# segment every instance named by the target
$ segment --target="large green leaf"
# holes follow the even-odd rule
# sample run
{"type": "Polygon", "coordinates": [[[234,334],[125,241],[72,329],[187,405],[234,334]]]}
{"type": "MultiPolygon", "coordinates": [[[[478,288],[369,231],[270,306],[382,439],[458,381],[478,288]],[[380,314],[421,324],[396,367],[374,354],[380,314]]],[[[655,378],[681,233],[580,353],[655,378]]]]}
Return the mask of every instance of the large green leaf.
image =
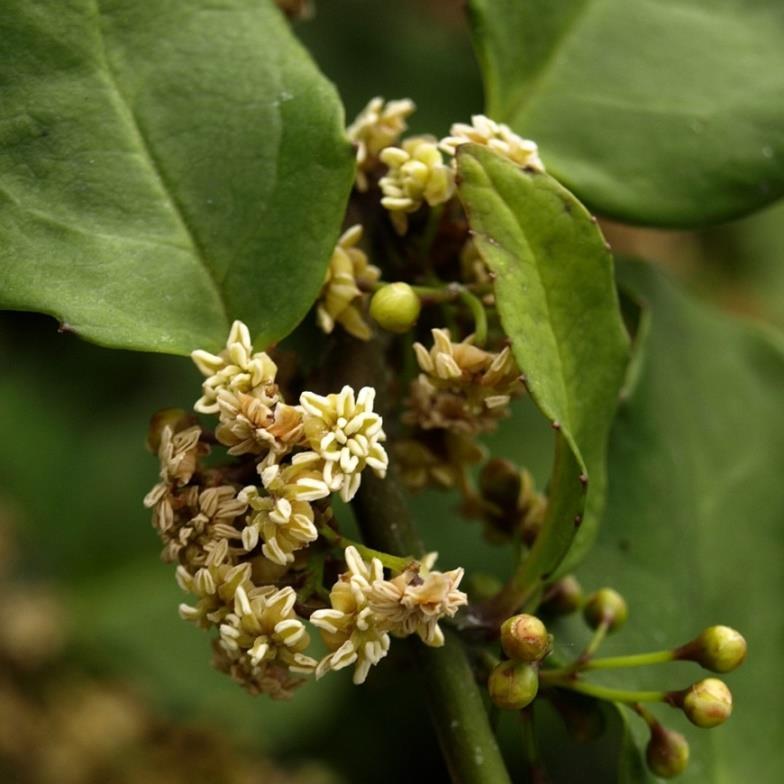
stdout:
{"type": "Polygon", "coordinates": [[[470,0],[475,45],[485,81],[488,114],[539,142],[547,167],[594,210],[634,222],[668,225],[690,225],[724,219],[756,208],[784,195],[784,4],[767,0],[528,0],[470,0]]]}
{"type": "Polygon", "coordinates": [[[459,191],[479,253],[496,276],[495,289],[498,311],[533,400],[557,430],[554,467],[549,492],[548,522],[525,567],[538,578],[554,571],[578,537],[567,563],[572,564],[585,552],[595,535],[606,488],[605,455],[607,440],[628,357],[628,340],[621,319],[614,282],[612,259],[595,221],[570,193],[547,175],[525,171],[487,149],[465,144],[458,153],[459,191]],[[587,503],[583,485],[588,478],[587,503]]]}
{"type": "MultiPolygon", "coordinates": [[[[592,589],[610,582],[625,595],[631,610],[629,623],[606,643],[607,653],[651,650],[685,642],[706,625],[725,622],[746,634],[750,647],[749,662],[727,678],[736,702],[735,714],[725,726],[711,731],[698,730],[668,707],[657,712],[661,719],[689,737],[693,761],[680,781],[703,784],[780,781],[784,775],[777,718],[784,696],[780,654],[784,638],[780,601],[784,587],[781,566],[784,508],[780,477],[784,463],[784,420],[781,416],[781,393],[784,388],[784,342],[779,338],[690,301],[660,274],[640,264],[621,265],[618,277],[651,307],[651,327],[639,384],[620,408],[612,436],[609,457],[610,489],[605,520],[597,543],[581,570],[581,580],[592,589]]],[[[608,681],[631,686],[680,688],[705,675],[693,665],[620,672],[608,681]]]]}
{"type": "Polygon", "coordinates": [[[320,75],[270,0],[72,0],[60,4],[8,0],[0,13],[0,83],[3,87],[0,108],[0,306],[51,313],[88,339],[111,346],[177,353],[220,346],[233,318],[246,320],[261,345],[282,337],[300,320],[315,298],[339,227],[353,171],[351,150],[344,136],[342,110],[333,87],[320,75]]]}

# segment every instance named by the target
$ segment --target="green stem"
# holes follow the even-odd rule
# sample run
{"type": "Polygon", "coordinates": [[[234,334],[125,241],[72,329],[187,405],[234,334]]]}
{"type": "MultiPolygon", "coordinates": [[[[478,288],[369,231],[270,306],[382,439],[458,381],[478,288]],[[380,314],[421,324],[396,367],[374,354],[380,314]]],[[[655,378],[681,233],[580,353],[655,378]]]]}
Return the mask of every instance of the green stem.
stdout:
{"type": "MultiPolygon", "coordinates": [[[[483,698],[460,639],[453,631],[446,629],[446,645],[438,649],[426,647],[418,639],[410,642],[427,690],[429,706],[441,747],[453,784],[512,784],[490,725],[483,698]]],[[[373,545],[395,553],[412,553],[420,557],[424,550],[411,518],[392,464],[387,479],[379,479],[366,471],[359,492],[352,503],[364,538],[373,545]]],[[[340,381],[359,387],[368,384],[374,386],[381,394],[387,387],[384,364],[384,354],[379,345],[368,342],[361,347],[351,346],[349,366],[343,368],[340,381]]]]}
{"type": "Polygon", "coordinates": [[[585,652],[572,664],[566,667],[547,670],[548,676],[552,678],[572,675],[576,672],[615,669],[640,667],[673,661],[677,659],[677,653],[673,650],[666,650],[633,655],[598,658],[586,658],[585,652]]]}
{"type": "Polygon", "coordinates": [[[672,650],[664,650],[653,652],[622,656],[598,658],[585,663],[583,669],[588,670],[616,669],[638,667],[645,666],[673,661],[677,658],[676,651],[672,650]]]}
{"type": "Polygon", "coordinates": [[[540,674],[540,681],[543,686],[562,688],[607,701],[613,701],[626,703],[647,702],[666,702],[668,698],[668,692],[660,691],[637,691],[616,689],[573,679],[563,679],[546,677],[555,671],[543,670],[540,674]]]}
{"type": "Polygon", "coordinates": [[[369,561],[376,557],[386,567],[397,573],[402,572],[412,564],[415,559],[411,557],[398,557],[382,551],[371,548],[361,543],[341,535],[325,524],[317,528],[320,535],[333,546],[344,550],[350,546],[355,547],[364,560],[369,561]]]}
{"type": "Polygon", "coordinates": [[[432,266],[430,262],[430,251],[439,229],[444,210],[445,204],[441,204],[431,208],[426,225],[421,238],[420,251],[425,269],[430,270],[432,266]]]}
{"type": "Polygon", "coordinates": [[[460,288],[460,298],[469,308],[472,314],[475,326],[474,333],[474,344],[481,347],[485,344],[487,337],[487,318],[485,309],[483,303],[474,295],[465,288],[460,288]]]}

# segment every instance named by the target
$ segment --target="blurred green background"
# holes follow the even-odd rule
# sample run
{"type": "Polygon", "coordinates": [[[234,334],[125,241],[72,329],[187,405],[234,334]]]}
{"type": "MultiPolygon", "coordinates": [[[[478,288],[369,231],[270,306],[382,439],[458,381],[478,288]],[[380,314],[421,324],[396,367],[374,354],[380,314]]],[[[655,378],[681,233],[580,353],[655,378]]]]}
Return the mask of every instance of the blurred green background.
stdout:
{"type": "MultiPolygon", "coordinates": [[[[321,760],[342,780],[350,782],[446,781],[420,693],[422,687],[403,647],[376,669],[363,689],[354,689],[346,671],[307,687],[289,704],[251,697],[211,668],[206,636],[177,619],[177,605],[182,599],[171,568],[158,560],[159,544],[140,500],[156,479],[156,460],[143,449],[149,414],[164,406],[190,407],[197,396],[200,376],[186,359],[104,350],[58,330],[54,320],[29,313],[0,314],[0,411],[5,445],[0,452],[0,523],[16,533],[20,551],[16,566],[21,580],[46,583],[66,608],[70,667],[100,677],[122,677],[158,711],[176,721],[198,721],[228,735],[232,741],[286,763],[321,760]],[[416,779],[411,779],[411,759],[416,760],[416,779]]],[[[482,108],[481,87],[459,1],[371,3],[360,0],[321,0],[315,18],[295,27],[325,73],[337,83],[350,120],[372,95],[413,98],[418,106],[411,130],[440,134],[482,108]]],[[[606,232],[617,251],[656,261],[697,298],[764,324],[784,327],[784,203],[754,216],[698,233],[651,231],[605,223],[606,232]]],[[[416,509],[429,546],[441,550],[441,563],[505,574],[509,554],[483,543],[479,527],[455,516],[453,499],[433,492],[417,500],[416,509]]],[[[551,436],[525,401],[491,441],[497,454],[525,460],[542,483],[547,478],[551,436]]]]}

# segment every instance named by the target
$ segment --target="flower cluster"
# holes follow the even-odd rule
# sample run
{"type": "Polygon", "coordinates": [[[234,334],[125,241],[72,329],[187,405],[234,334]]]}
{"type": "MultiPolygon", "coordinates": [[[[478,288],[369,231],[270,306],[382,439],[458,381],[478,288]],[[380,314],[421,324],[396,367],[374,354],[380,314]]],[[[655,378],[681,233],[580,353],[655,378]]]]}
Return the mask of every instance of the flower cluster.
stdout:
{"type": "Polygon", "coordinates": [[[388,172],[379,182],[383,195],[381,203],[389,212],[394,225],[399,234],[405,234],[407,227],[406,214],[417,211],[425,202],[432,207],[441,204],[450,199],[455,189],[455,177],[453,169],[445,164],[436,140],[427,136],[407,139],[401,147],[388,147],[380,152],[380,158],[388,167],[388,172]]]}
{"type": "Polygon", "coordinates": [[[374,97],[367,105],[347,129],[347,136],[356,146],[357,171],[356,176],[357,189],[363,192],[369,187],[366,173],[377,165],[379,152],[396,143],[407,128],[406,119],[415,111],[415,103],[409,99],[394,100],[386,103],[382,97],[374,97]]]}
{"type": "Polygon", "coordinates": [[[277,365],[267,353],[254,351],[246,325],[235,321],[224,350],[215,355],[199,350],[191,356],[204,377],[201,396],[194,407],[198,412],[218,415],[214,434],[207,433],[184,411],[165,411],[154,418],[149,441],[160,457],[160,480],[144,499],[164,544],[163,559],[177,563],[177,582],[194,600],[179,607],[181,617],[216,633],[214,664],[252,692],[285,699],[313,673],[319,676],[358,660],[364,673],[387,652],[390,634],[418,633],[429,645],[439,642],[438,617],[453,615],[463,595],[456,591],[462,570],[444,576],[451,587],[439,600],[435,586],[427,599],[419,589],[422,579],[434,586],[440,575],[422,566],[423,579],[411,571],[385,582],[381,563],[364,564],[353,548],[342,545],[349,571],[332,587],[331,608],[313,609],[311,561],[328,555],[318,533],[331,517],[329,498],[334,492],[347,502],[357,493],[365,468],[383,478],[388,464],[382,418],[374,411],[375,391],[368,386],[356,392],[349,386],[327,396],[304,390],[296,405],[286,403],[277,379],[277,365]],[[324,635],[331,652],[320,662],[308,655],[307,614],[324,635]],[[226,466],[207,465],[204,460],[216,440],[236,460],[226,466]],[[397,586],[400,608],[395,609],[390,587],[383,602],[378,598],[386,585],[397,586]]]}
{"type": "Polygon", "coordinates": [[[493,429],[499,418],[506,415],[511,398],[522,393],[524,388],[520,378],[520,373],[508,346],[497,353],[487,351],[472,344],[470,338],[459,343],[452,343],[448,329],[432,329],[434,343],[429,351],[420,343],[415,343],[414,348],[421,372],[412,384],[405,420],[425,430],[440,429],[471,435],[493,429]]]}
{"type": "Polygon", "coordinates": [[[542,172],[544,167],[538,154],[538,147],[535,142],[523,138],[516,134],[505,124],[496,122],[483,115],[473,115],[471,124],[456,123],[452,125],[449,136],[441,140],[439,147],[450,155],[455,155],[457,148],[463,144],[470,143],[485,146],[520,166],[542,172]]]}
{"type": "Polygon", "coordinates": [[[414,562],[409,568],[390,580],[384,579],[381,561],[375,558],[365,562],[354,547],[348,547],[344,553],[348,570],[339,577],[330,594],[331,608],[314,611],[310,621],[321,630],[322,637],[330,652],[318,665],[315,676],[320,677],[330,671],[354,665],[354,683],[364,683],[370,668],[386,656],[390,645],[390,634],[402,637],[415,633],[428,645],[435,647],[443,645],[445,637],[437,622],[444,617],[453,617],[459,608],[467,602],[466,594],[457,589],[464,574],[461,568],[444,573],[430,570],[436,556],[432,553],[420,563],[414,562]]]}
{"type": "Polygon", "coordinates": [[[361,340],[369,340],[372,332],[363,315],[364,295],[363,289],[368,290],[380,279],[381,271],[369,262],[367,256],[357,245],[362,236],[362,226],[354,225],[341,236],[331,257],[317,308],[317,321],[322,330],[329,335],[338,322],[349,334],[361,340]]]}
{"type": "Polygon", "coordinates": [[[397,145],[407,126],[405,122],[416,106],[408,99],[385,103],[382,98],[373,98],[347,129],[347,134],[357,149],[356,187],[361,193],[369,189],[368,175],[377,167],[379,161],[387,166],[387,173],[378,180],[382,193],[381,205],[389,211],[390,218],[398,234],[405,234],[408,226],[407,215],[415,212],[426,202],[431,208],[451,199],[455,189],[455,159],[458,147],[469,142],[485,146],[520,166],[537,171],[544,171],[536,143],[521,137],[504,124],[498,123],[483,115],[472,115],[471,124],[456,123],[451,126],[449,135],[441,140],[427,136],[410,137],[397,145]],[[442,152],[451,157],[452,161],[446,164],[442,152]]]}

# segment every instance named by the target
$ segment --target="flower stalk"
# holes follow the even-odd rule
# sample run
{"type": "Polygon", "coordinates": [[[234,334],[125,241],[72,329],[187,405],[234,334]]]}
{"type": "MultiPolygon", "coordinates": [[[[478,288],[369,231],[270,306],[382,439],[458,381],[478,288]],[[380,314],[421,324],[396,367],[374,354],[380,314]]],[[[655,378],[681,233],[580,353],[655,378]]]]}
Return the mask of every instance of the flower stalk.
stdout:
{"type": "MultiPolygon", "coordinates": [[[[452,781],[456,784],[512,784],[491,726],[480,689],[476,682],[461,641],[455,633],[447,630],[445,646],[437,648],[429,648],[415,642],[412,647],[427,687],[429,707],[452,781]]],[[[393,467],[384,481],[365,481],[352,502],[363,537],[371,545],[391,553],[423,555],[424,549],[408,510],[393,467]]],[[[364,378],[381,390],[386,388],[385,372],[382,364],[383,354],[379,346],[369,343],[345,353],[350,362],[341,368],[347,382],[364,378]]]]}

